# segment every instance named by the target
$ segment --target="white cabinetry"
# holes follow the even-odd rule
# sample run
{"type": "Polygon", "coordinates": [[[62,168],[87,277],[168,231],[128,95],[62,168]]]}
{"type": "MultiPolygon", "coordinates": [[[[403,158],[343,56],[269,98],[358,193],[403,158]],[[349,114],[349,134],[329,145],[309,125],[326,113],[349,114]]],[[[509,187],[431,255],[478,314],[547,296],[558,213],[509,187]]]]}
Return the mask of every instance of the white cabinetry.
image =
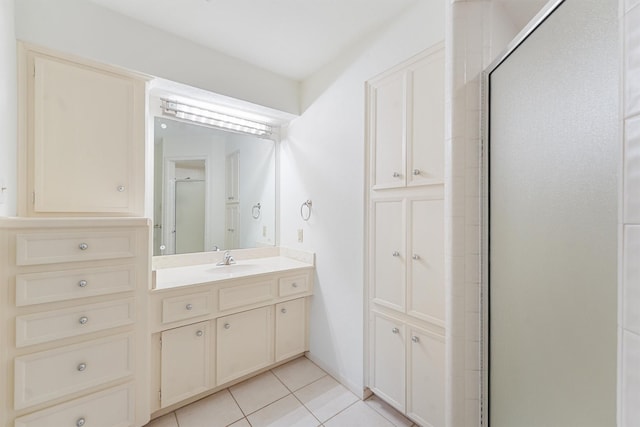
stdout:
{"type": "Polygon", "coordinates": [[[445,312],[444,251],[445,238],[444,209],[444,56],[442,45],[438,45],[397,66],[368,82],[368,222],[367,245],[369,317],[369,375],[368,384],[372,391],[421,425],[439,427],[444,425],[444,354],[445,312]]]}
{"type": "Polygon", "coordinates": [[[0,335],[0,368],[4,374],[0,376],[0,424],[22,426],[74,425],[84,422],[96,425],[141,426],[149,420],[148,371],[149,346],[147,314],[147,303],[149,260],[149,222],[145,219],[15,219],[0,219],[0,335]]]}
{"type": "Polygon", "coordinates": [[[28,216],[111,215],[142,216],[144,196],[144,131],[145,81],[138,76],[105,66],[61,58],[30,46],[22,45],[21,98],[26,100],[22,118],[22,150],[24,162],[21,168],[25,186],[21,191],[20,214],[28,216]]]}
{"type": "Polygon", "coordinates": [[[294,300],[281,303],[275,306],[275,361],[280,361],[304,352],[308,348],[307,341],[307,333],[306,310],[307,298],[299,298],[294,300]]]}

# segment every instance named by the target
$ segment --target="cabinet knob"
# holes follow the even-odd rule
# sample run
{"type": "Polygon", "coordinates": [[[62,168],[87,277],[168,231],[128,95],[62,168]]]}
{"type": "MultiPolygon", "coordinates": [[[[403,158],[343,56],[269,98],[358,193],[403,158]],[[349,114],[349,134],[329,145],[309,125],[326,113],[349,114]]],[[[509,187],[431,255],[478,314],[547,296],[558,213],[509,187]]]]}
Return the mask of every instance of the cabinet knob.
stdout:
{"type": "Polygon", "coordinates": [[[414,343],[418,343],[420,340],[418,336],[412,336],[412,340],[414,343]]]}
{"type": "Polygon", "coordinates": [[[285,314],[287,312],[286,308],[282,308],[281,311],[281,313],[285,314]]]}
{"type": "Polygon", "coordinates": [[[84,243],[80,243],[79,245],[79,249],[84,251],[84,250],[88,249],[88,244],[84,243]]]}
{"type": "Polygon", "coordinates": [[[117,187],[117,191],[120,192],[124,192],[125,190],[125,186],[121,185],[117,187]]]}
{"type": "Polygon", "coordinates": [[[397,334],[399,333],[399,329],[396,327],[395,327],[392,329],[392,333],[397,334]]]}
{"type": "Polygon", "coordinates": [[[83,288],[87,286],[88,284],[89,283],[85,280],[81,280],[78,282],[78,286],[83,288]]]}
{"type": "Polygon", "coordinates": [[[89,317],[83,316],[79,318],[79,323],[83,325],[87,323],[89,319],[87,318],[89,317]]]}
{"type": "Polygon", "coordinates": [[[198,330],[196,333],[196,336],[200,337],[203,336],[203,332],[202,330],[198,330]]]}
{"type": "Polygon", "coordinates": [[[415,254],[411,257],[415,260],[419,260],[420,258],[421,257],[417,254],[415,254]]]}
{"type": "Polygon", "coordinates": [[[86,370],[87,366],[86,363],[80,363],[79,365],[78,363],[77,370],[81,372],[86,370]]]}
{"type": "Polygon", "coordinates": [[[193,305],[191,303],[187,303],[189,304],[186,304],[185,308],[187,309],[185,310],[191,310],[193,309],[193,305]]]}
{"type": "Polygon", "coordinates": [[[86,422],[85,418],[80,417],[76,422],[76,427],[82,427],[84,426],[86,422]]]}
{"type": "Polygon", "coordinates": [[[418,169],[414,169],[413,171],[413,175],[416,176],[421,174],[421,171],[418,169]]]}
{"type": "Polygon", "coordinates": [[[401,254],[397,251],[394,251],[392,254],[393,257],[399,257],[400,255],[401,254]]]}
{"type": "Polygon", "coordinates": [[[396,178],[400,178],[401,176],[402,175],[398,172],[393,172],[393,177],[396,178]]]}
{"type": "Polygon", "coordinates": [[[224,326],[225,329],[230,329],[231,325],[229,323],[225,323],[224,326]]]}
{"type": "Polygon", "coordinates": [[[292,285],[293,288],[297,288],[298,286],[297,282],[293,282],[292,285]]]}

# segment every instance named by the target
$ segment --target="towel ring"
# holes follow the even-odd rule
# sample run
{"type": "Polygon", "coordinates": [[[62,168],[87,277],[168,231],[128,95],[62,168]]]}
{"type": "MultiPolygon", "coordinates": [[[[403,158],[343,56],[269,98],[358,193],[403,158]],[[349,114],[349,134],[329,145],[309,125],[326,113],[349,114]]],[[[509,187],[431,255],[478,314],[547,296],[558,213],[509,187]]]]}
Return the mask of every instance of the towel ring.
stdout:
{"type": "Polygon", "coordinates": [[[261,203],[258,203],[252,207],[252,217],[253,219],[257,219],[260,217],[261,211],[261,203]]]}
{"type": "Polygon", "coordinates": [[[300,214],[303,221],[307,221],[309,220],[311,216],[311,212],[312,202],[311,200],[307,200],[301,205],[300,210],[300,214]],[[306,213],[305,210],[305,206],[306,208],[306,213]]]}

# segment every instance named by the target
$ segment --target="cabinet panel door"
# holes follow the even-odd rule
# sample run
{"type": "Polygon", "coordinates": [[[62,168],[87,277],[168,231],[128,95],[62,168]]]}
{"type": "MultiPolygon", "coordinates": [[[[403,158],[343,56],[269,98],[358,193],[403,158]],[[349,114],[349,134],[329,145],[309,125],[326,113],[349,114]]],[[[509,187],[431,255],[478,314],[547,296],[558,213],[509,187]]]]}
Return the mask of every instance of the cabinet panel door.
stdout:
{"type": "Polygon", "coordinates": [[[408,145],[408,171],[407,175],[408,185],[416,185],[442,183],[444,179],[444,131],[445,127],[444,118],[444,78],[445,74],[444,57],[444,49],[440,49],[417,63],[409,74],[410,97],[408,119],[410,132],[408,145]]]}
{"type": "Polygon", "coordinates": [[[217,319],[217,385],[222,384],[267,366],[274,361],[273,348],[274,335],[273,320],[273,306],[269,306],[235,314],[217,319]]]}
{"type": "Polygon", "coordinates": [[[411,252],[408,257],[409,268],[408,289],[408,314],[434,323],[444,327],[445,315],[444,257],[444,200],[415,200],[411,202],[411,221],[410,244],[411,252]]]}
{"type": "Polygon", "coordinates": [[[162,332],[161,369],[161,407],[165,407],[208,389],[212,387],[210,367],[212,363],[210,322],[202,322],[162,332]]]}
{"type": "Polygon", "coordinates": [[[373,313],[372,319],[373,325],[371,363],[371,382],[373,391],[401,412],[405,413],[405,327],[401,322],[373,313]]]}
{"type": "Polygon", "coordinates": [[[404,143],[405,139],[405,82],[403,73],[397,73],[375,84],[372,93],[374,99],[370,100],[374,106],[370,117],[373,147],[372,148],[375,159],[373,163],[373,189],[383,188],[400,187],[405,185],[404,143]]]}
{"type": "Polygon", "coordinates": [[[34,213],[141,213],[142,187],[144,180],[144,130],[144,92],[144,84],[129,77],[65,61],[36,56],[34,60],[35,76],[32,89],[33,103],[32,119],[33,157],[33,190],[35,194],[34,213]]]}
{"type": "Polygon", "coordinates": [[[239,203],[239,173],[240,167],[239,163],[240,159],[240,151],[236,151],[226,156],[226,179],[225,184],[226,192],[226,203],[239,203]]]}
{"type": "Polygon", "coordinates": [[[275,360],[276,362],[304,352],[307,348],[306,341],[306,333],[307,329],[306,318],[306,302],[305,298],[300,298],[282,303],[276,305],[275,320],[276,335],[275,344],[275,360]]]}
{"type": "Polygon", "coordinates": [[[228,250],[238,248],[240,244],[239,215],[239,204],[237,203],[226,204],[225,213],[225,244],[224,248],[228,250]]]}
{"type": "Polygon", "coordinates": [[[371,267],[371,277],[373,284],[373,302],[398,310],[404,311],[405,305],[405,262],[406,258],[405,249],[405,218],[403,201],[397,200],[374,202],[374,209],[373,260],[371,267]]]}
{"type": "Polygon", "coordinates": [[[445,398],[445,348],[444,337],[415,328],[409,328],[410,336],[408,366],[407,415],[418,421],[422,426],[441,427],[445,425],[445,398]]]}

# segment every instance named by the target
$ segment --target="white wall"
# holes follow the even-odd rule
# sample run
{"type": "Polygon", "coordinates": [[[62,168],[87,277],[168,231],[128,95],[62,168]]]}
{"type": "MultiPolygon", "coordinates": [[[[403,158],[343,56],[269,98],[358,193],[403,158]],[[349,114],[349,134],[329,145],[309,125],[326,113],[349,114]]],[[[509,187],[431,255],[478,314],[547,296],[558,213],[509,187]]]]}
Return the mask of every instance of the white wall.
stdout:
{"type": "MultiPolygon", "coordinates": [[[[297,114],[299,110],[298,97],[298,83],[294,81],[164,32],[113,12],[88,1],[78,0],[19,0],[15,8],[15,26],[18,39],[79,56],[164,78],[287,112],[297,114]]],[[[9,7],[12,2],[3,0],[8,12],[1,15],[8,20],[13,16],[9,7]]],[[[11,32],[11,25],[2,25],[2,31],[11,32]]]]}
{"type": "Polygon", "coordinates": [[[14,0],[0,0],[0,187],[7,187],[3,193],[0,189],[0,197],[3,201],[0,205],[0,216],[12,216],[16,214],[17,162],[16,146],[17,134],[17,106],[16,53],[14,29],[14,0]]]}
{"type": "Polygon", "coordinates": [[[312,358],[360,395],[363,389],[364,281],[363,275],[364,221],[364,175],[365,81],[443,39],[445,0],[422,1],[377,34],[346,52],[343,56],[302,83],[303,115],[291,123],[281,143],[281,245],[316,252],[317,272],[311,310],[310,350],[312,358]],[[312,218],[306,223],[300,218],[300,206],[307,198],[313,201],[312,218]],[[297,243],[297,229],[303,229],[304,243],[297,243]]]}

